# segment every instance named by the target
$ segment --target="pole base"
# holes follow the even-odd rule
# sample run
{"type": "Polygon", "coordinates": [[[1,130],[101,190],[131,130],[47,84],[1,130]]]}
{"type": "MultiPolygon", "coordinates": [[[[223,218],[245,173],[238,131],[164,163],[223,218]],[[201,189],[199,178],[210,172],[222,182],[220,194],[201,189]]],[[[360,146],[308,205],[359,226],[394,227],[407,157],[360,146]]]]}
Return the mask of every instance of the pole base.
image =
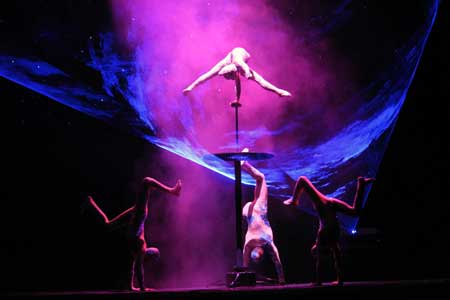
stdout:
{"type": "Polygon", "coordinates": [[[256,284],[256,275],[254,272],[246,271],[233,271],[235,272],[230,272],[226,273],[226,283],[228,287],[251,286],[255,286],[256,284]]]}

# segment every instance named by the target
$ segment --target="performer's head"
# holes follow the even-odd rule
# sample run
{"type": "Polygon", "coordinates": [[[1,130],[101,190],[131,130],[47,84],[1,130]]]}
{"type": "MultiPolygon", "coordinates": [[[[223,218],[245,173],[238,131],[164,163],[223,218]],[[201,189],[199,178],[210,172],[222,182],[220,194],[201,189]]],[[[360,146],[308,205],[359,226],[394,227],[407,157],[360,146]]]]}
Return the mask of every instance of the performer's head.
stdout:
{"type": "Polygon", "coordinates": [[[264,251],[262,247],[255,247],[251,252],[251,258],[254,263],[258,263],[262,260],[264,255],[264,251]]]}

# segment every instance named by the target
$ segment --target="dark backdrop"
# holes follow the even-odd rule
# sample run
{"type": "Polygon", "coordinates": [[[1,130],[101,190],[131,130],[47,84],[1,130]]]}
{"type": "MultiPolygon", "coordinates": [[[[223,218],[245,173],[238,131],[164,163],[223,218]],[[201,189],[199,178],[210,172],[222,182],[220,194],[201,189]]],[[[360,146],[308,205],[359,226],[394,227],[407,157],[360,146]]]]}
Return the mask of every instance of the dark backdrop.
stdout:
{"type": "MultiPolygon", "coordinates": [[[[0,77],[0,95],[3,105],[3,167],[2,185],[6,196],[1,203],[1,230],[0,241],[1,289],[20,290],[94,289],[117,288],[126,268],[118,258],[125,251],[116,236],[95,225],[95,221],[80,213],[80,206],[88,193],[104,199],[117,199],[111,205],[115,209],[127,207],[136,179],[146,174],[137,166],[137,162],[152,161],[152,175],[167,180],[171,176],[163,171],[165,166],[157,163],[162,151],[120,129],[89,117],[5,79],[0,77]]],[[[450,276],[449,252],[449,158],[448,124],[449,119],[448,34],[448,1],[443,1],[435,24],[386,153],[359,225],[361,235],[346,238],[344,245],[347,253],[345,261],[348,278],[354,280],[406,279],[441,278],[450,276]]],[[[281,204],[273,202],[270,216],[283,258],[288,282],[308,282],[311,265],[308,253],[313,237],[311,227],[316,225],[314,218],[294,211],[292,217],[301,221],[290,223],[280,217],[281,204]]],[[[90,27],[110,21],[102,14],[95,13],[95,9],[107,9],[94,1],[86,1],[93,9],[86,12],[86,27],[79,30],[84,33],[99,29],[90,27]]],[[[28,22],[33,15],[52,8],[35,4],[16,20],[17,24],[28,22]]],[[[211,172],[211,177],[220,182],[221,177],[211,172]]]]}

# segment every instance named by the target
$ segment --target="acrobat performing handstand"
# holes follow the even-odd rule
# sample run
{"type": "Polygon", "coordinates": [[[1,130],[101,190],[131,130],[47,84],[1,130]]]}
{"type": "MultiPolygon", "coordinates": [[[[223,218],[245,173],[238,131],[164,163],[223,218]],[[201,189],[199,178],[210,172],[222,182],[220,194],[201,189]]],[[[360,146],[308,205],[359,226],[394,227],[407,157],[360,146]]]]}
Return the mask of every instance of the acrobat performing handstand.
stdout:
{"type": "Polygon", "coordinates": [[[96,212],[100,214],[105,224],[111,227],[115,225],[126,216],[131,214],[131,218],[127,227],[127,239],[129,251],[132,257],[129,289],[135,291],[147,291],[152,289],[145,288],[144,283],[144,270],[143,265],[145,256],[155,258],[159,257],[159,250],[154,247],[147,247],[144,231],[145,224],[148,214],[148,204],[152,190],[159,190],[176,196],[180,195],[182,184],[180,180],[172,187],[167,186],[155,179],[150,177],[145,177],[142,182],[138,196],[135,205],[121,213],[113,219],[109,219],[96,203],[92,197],[88,195],[88,200],[87,205],[93,208],[96,212]],[[139,288],[133,285],[136,278],[139,288]]]}
{"type": "Polygon", "coordinates": [[[245,49],[240,47],[236,47],[229,52],[226,56],[207,72],[198,77],[198,78],[183,90],[183,94],[186,95],[192,91],[197,86],[217,75],[222,75],[227,79],[232,80],[236,80],[236,77],[240,74],[246,78],[254,80],[262,87],[277,94],[282,97],[287,97],[292,95],[288,91],[278,88],[266,80],[254,70],[249,67],[247,63],[250,58],[250,54],[245,49]]]}
{"type": "Polygon", "coordinates": [[[312,285],[319,286],[322,284],[322,280],[320,270],[321,263],[324,255],[330,252],[333,256],[335,269],[337,280],[332,283],[332,285],[343,285],[342,258],[341,250],[339,245],[340,229],[340,225],[337,216],[337,212],[352,216],[356,216],[360,214],[362,207],[362,203],[365,189],[368,184],[374,182],[375,178],[358,177],[356,191],[353,202],[353,207],[343,201],[326,196],[319,191],[306,176],[300,176],[296,182],[292,197],[284,201],[284,204],[290,206],[298,206],[302,193],[305,192],[310,196],[314,208],[318,214],[319,222],[319,227],[316,238],[316,241],[311,250],[312,255],[316,258],[315,275],[315,280],[312,285]]]}
{"type": "MultiPolygon", "coordinates": [[[[247,221],[248,226],[245,236],[245,240],[243,252],[243,267],[248,268],[251,262],[257,264],[261,262],[264,256],[269,256],[274,265],[277,275],[279,284],[285,284],[285,279],[283,269],[277,248],[274,242],[272,229],[268,219],[268,190],[264,174],[262,173],[246,161],[242,161],[242,169],[249,173],[255,179],[256,183],[254,191],[254,197],[252,201],[245,204],[242,211],[242,215],[247,221]]],[[[245,153],[249,149],[244,149],[245,153]]]]}

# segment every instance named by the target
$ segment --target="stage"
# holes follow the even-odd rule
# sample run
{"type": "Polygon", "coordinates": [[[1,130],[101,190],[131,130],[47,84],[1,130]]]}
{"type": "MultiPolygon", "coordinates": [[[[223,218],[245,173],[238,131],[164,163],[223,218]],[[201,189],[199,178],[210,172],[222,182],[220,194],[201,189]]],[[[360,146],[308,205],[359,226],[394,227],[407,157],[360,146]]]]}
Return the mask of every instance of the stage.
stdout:
{"type": "MultiPolygon", "coordinates": [[[[410,6],[402,1],[158,1],[15,1],[3,1],[0,10],[0,88],[6,117],[5,161],[6,195],[2,202],[0,246],[0,299],[235,299],[239,298],[300,299],[450,299],[449,178],[449,141],[446,126],[450,119],[448,73],[448,1],[422,0],[410,6]],[[345,285],[311,287],[316,263],[310,249],[315,244],[320,221],[308,194],[299,208],[285,205],[301,175],[306,176],[326,195],[353,204],[358,175],[377,178],[364,194],[359,217],[339,215],[345,285]],[[241,173],[241,160],[248,160],[263,173],[268,189],[267,212],[257,218],[272,229],[268,237],[276,243],[287,284],[227,287],[224,274],[241,267],[242,240],[253,217],[242,218],[242,208],[255,197],[256,180],[245,170],[241,173]],[[160,258],[145,261],[144,286],[158,288],[148,292],[133,292],[120,289],[130,281],[130,247],[125,228],[105,228],[102,216],[84,209],[87,197],[91,195],[109,218],[134,207],[143,178],[151,176],[173,187],[179,178],[184,185],[179,197],[156,190],[147,206],[148,216],[143,227],[148,246],[160,249],[160,258]],[[253,55],[247,64],[262,76],[222,73],[187,93],[183,88],[228,56],[235,47],[244,47],[253,55]],[[287,90],[268,89],[272,84],[287,90]]],[[[334,263],[329,257],[323,265],[324,281],[335,280],[334,263]]]]}
{"type": "Polygon", "coordinates": [[[40,298],[63,299],[239,299],[243,298],[318,299],[328,299],[332,297],[336,299],[379,299],[385,297],[397,299],[450,299],[450,279],[431,279],[427,280],[373,281],[348,282],[339,287],[326,283],[319,287],[313,287],[308,284],[287,284],[283,286],[263,286],[228,288],[221,286],[206,288],[180,289],[164,289],[147,292],[111,291],[74,291],[15,293],[6,294],[10,298],[24,298],[35,299],[40,298]]]}

